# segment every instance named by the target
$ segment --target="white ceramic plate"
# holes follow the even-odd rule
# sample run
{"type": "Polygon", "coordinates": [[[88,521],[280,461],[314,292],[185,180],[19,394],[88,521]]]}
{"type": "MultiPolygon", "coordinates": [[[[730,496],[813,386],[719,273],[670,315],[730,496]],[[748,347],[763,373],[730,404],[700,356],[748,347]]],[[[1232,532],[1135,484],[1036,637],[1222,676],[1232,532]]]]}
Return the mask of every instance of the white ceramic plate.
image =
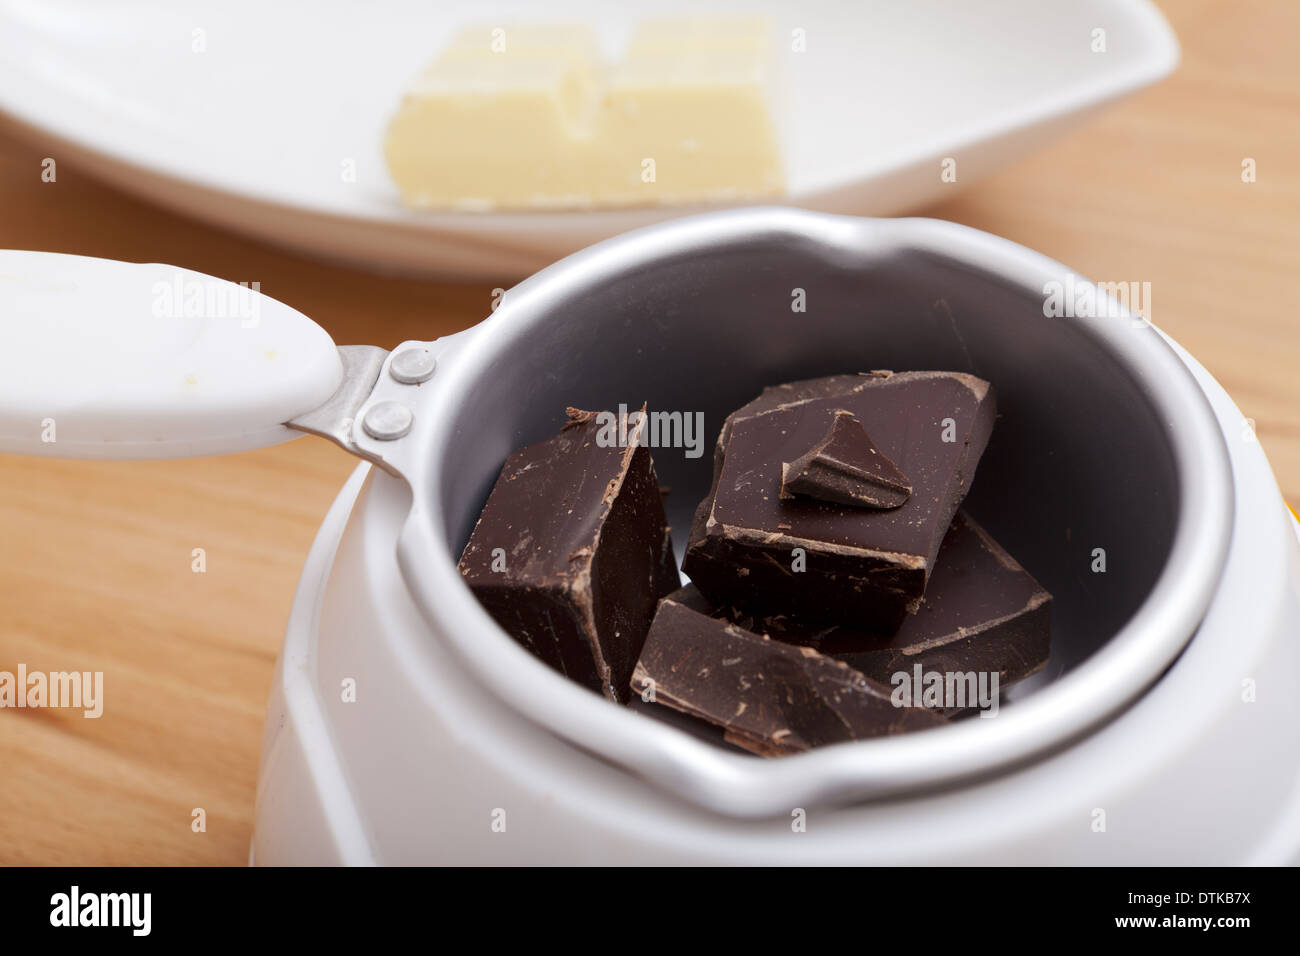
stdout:
{"type": "Polygon", "coordinates": [[[781,41],[786,101],[779,107],[790,205],[870,215],[901,213],[976,179],[1071,126],[1080,114],[1159,79],[1177,65],[1178,45],[1167,24],[1146,0],[884,0],[877,2],[734,3],[727,0],[661,0],[637,5],[558,0],[544,4],[320,1],[309,5],[247,0],[178,3],[161,0],[0,0],[0,111],[56,140],[61,153],[123,188],[222,225],[322,255],[391,270],[467,277],[520,276],[599,239],[700,207],[560,213],[423,214],[402,208],[381,156],[382,133],[404,89],[457,26],[543,19],[582,20],[596,26],[612,54],[635,20],[677,13],[759,8],[767,12],[781,41]],[[941,181],[940,162],[956,159],[957,184],[941,181]],[[806,51],[788,50],[794,28],[804,30],[806,51]],[[1105,31],[1105,53],[1092,50],[1097,29],[1105,31]]]}

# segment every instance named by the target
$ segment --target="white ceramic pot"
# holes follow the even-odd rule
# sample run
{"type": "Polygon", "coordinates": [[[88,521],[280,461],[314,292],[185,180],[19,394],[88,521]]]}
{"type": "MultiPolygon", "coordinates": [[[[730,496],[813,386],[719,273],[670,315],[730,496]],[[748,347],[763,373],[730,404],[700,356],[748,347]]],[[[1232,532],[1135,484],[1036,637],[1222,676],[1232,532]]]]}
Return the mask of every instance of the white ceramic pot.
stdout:
{"type": "MultiPolygon", "coordinates": [[[[305,566],[274,684],[259,782],[254,860],[267,863],[600,862],[1121,863],[1291,862],[1300,853],[1300,545],[1262,451],[1229,398],[1198,364],[1150,326],[1122,313],[1086,318],[1045,317],[1045,288],[1075,282],[1064,267],[985,233],[929,220],[867,220],[756,208],[677,220],[610,240],[560,262],[509,291],[493,316],[467,333],[382,353],[344,349],[342,364],[306,319],[275,303],[265,307],[302,366],[259,417],[239,380],[260,384],[254,352],[224,339],[240,370],[200,419],[199,450],[231,450],[221,407],[241,408],[244,446],[290,436],[282,421],[328,436],[383,468],[360,465],[332,507],[305,566]],[[1052,662],[1046,674],[1016,689],[995,719],[966,721],[924,734],[849,743],[771,762],[722,750],[675,725],[615,706],[547,669],[500,630],[459,580],[454,563],[505,455],[556,430],[566,405],[703,411],[711,440],[726,413],[775,381],[872,368],[972,370],[998,387],[1000,417],[966,506],[1055,595],[1052,662]]],[[[142,384],[70,449],[31,448],[31,405],[41,377],[31,372],[18,389],[0,384],[0,450],[107,455],[148,451],[130,425],[157,395],[142,384]]],[[[710,461],[661,448],[655,456],[680,550],[691,510],[708,485],[710,461]]],[[[151,422],[151,438],[182,454],[194,425],[182,414],[151,422]]],[[[61,363],[44,363],[45,391],[61,363]]],[[[61,414],[84,419],[84,403],[61,414]]]]}

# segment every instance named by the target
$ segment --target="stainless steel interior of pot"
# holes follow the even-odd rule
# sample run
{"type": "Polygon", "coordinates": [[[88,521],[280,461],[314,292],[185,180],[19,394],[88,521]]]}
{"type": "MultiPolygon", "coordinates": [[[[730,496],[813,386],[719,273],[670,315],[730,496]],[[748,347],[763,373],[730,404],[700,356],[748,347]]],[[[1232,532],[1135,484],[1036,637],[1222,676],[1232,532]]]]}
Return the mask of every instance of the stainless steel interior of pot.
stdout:
{"type": "MultiPolygon", "coordinates": [[[[508,293],[500,311],[475,331],[473,344],[453,361],[433,440],[441,463],[430,472],[437,507],[424,546],[447,545],[437,560],[455,563],[505,457],[520,446],[556,433],[569,405],[601,410],[619,405],[705,415],[704,454],[692,459],[682,447],[653,452],[680,557],[693,510],[710,485],[712,444],[725,415],[771,384],[815,376],[876,369],[946,369],[973,373],[995,383],[1000,415],[965,506],[1054,596],[1051,665],[1039,688],[982,728],[952,728],[920,735],[911,750],[877,740],[802,757],[768,763],[770,794],[760,795],[733,765],[712,767],[695,752],[682,756],[655,741],[642,742],[631,724],[588,731],[594,711],[569,714],[569,697],[515,701],[563,734],[630,766],[642,759],[694,800],[756,814],[799,790],[805,778],[771,766],[798,760],[824,776],[816,792],[844,799],[936,782],[1059,744],[1112,712],[1157,678],[1193,633],[1222,566],[1232,514],[1226,452],[1203,394],[1157,333],[1126,318],[1045,318],[1043,276],[1063,275],[1063,267],[1002,240],[956,226],[920,220],[872,222],[781,210],[741,211],[667,224],[572,257],[508,293]],[[1125,647],[1086,667],[1123,628],[1125,647]],[[1105,549],[1105,572],[1094,571],[1096,549],[1105,549]],[[1033,726],[1012,720],[1023,707],[1033,726]]],[[[477,616],[468,605],[446,599],[450,576],[429,583],[428,611],[444,629],[469,626],[451,614],[477,616]]],[[[488,680],[490,648],[462,642],[488,680]]]]}

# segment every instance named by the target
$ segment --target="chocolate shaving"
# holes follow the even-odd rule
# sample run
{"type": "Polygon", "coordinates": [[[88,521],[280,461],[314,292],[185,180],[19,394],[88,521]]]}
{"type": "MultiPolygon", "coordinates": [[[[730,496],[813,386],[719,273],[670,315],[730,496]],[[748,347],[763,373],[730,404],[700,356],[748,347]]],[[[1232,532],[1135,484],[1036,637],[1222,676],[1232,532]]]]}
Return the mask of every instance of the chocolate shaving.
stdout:
{"type": "Polygon", "coordinates": [[[898,466],[876,447],[859,421],[850,411],[836,410],[829,431],[803,455],[793,461],[782,463],[781,498],[792,498],[798,495],[854,507],[885,509],[897,508],[906,503],[912,492],[911,484],[898,466]]]}

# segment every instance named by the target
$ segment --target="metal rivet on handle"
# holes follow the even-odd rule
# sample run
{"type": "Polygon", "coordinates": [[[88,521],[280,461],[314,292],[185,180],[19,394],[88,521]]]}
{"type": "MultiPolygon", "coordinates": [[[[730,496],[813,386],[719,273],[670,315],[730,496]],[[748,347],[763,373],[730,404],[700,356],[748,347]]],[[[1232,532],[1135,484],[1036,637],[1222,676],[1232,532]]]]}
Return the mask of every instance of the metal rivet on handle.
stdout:
{"type": "Polygon", "coordinates": [[[406,405],[392,401],[384,401],[375,404],[366,411],[362,424],[366,433],[376,440],[387,441],[401,438],[409,432],[413,423],[413,412],[406,405]]]}
{"type": "Polygon", "coordinates": [[[390,364],[390,375],[397,381],[404,384],[420,384],[432,377],[436,367],[436,357],[432,351],[426,348],[408,348],[394,355],[390,364]]]}

